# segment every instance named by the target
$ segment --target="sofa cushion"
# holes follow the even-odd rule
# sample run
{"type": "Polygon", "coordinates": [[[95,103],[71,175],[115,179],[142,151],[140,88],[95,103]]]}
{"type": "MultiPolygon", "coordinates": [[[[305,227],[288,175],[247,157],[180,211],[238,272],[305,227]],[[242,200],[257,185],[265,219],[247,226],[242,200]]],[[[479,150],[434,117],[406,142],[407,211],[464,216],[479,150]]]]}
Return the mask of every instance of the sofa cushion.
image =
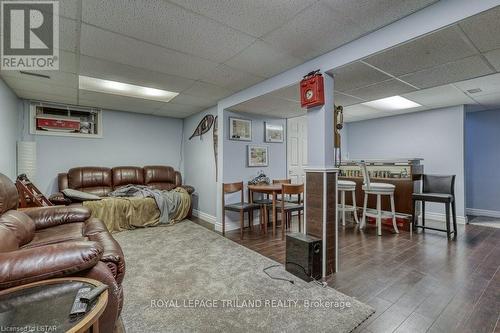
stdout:
{"type": "Polygon", "coordinates": [[[108,232],[108,230],[105,225],[102,221],[96,218],[92,218],[88,220],[87,220],[84,226],[83,235],[87,236],[98,233],[103,232],[108,232]]]}
{"type": "Polygon", "coordinates": [[[127,166],[120,166],[112,169],[112,174],[113,188],[116,189],[130,184],[137,185],[144,185],[144,180],[143,169],[139,167],[127,166]]]}
{"type": "Polygon", "coordinates": [[[72,240],[84,240],[86,239],[83,235],[84,222],[78,222],[74,223],[63,224],[48,228],[39,230],[35,232],[32,241],[24,246],[22,248],[28,248],[62,242],[72,240]]]}
{"type": "Polygon", "coordinates": [[[113,190],[112,181],[111,169],[100,167],[81,167],[77,168],[73,168],[68,171],[68,186],[69,188],[94,194],[100,196],[105,196],[113,190]]]}
{"type": "Polygon", "coordinates": [[[28,216],[18,211],[12,210],[0,215],[0,252],[6,252],[15,250],[33,240],[35,230],[35,224],[28,216]]]}
{"type": "Polygon", "coordinates": [[[17,209],[19,200],[18,193],[17,189],[13,182],[6,176],[0,173],[0,215],[12,209],[17,209]]]}
{"type": "Polygon", "coordinates": [[[65,196],[71,199],[81,201],[86,201],[101,200],[101,197],[97,196],[97,195],[85,192],[72,189],[65,189],[61,191],[65,196]]]}
{"type": "Polygon", "coordinates": [[[152,183],[175,183],[175,171],[172,167],[166,166],[146,166],[142,169],[144,169],[144,183],[149,186],[152,183]]]}

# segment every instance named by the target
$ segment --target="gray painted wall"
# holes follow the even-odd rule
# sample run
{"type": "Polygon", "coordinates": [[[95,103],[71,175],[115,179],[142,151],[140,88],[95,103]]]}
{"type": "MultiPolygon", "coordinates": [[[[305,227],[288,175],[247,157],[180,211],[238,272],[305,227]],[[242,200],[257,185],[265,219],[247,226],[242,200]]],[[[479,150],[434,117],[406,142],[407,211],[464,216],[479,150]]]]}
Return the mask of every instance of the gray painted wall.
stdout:
{"type": "Polygon", "coordinates": [[[500,163],[500,151],[496,145],[500,142],[500,110],[491,110],[489,111],[471,112],[466,114],[465,130],[466,128],[466,162],[465,166],[466,176],[466,186],[467,208],[496,211],[500,213],[500,177],[498,172],[500,163]]]}
{"type": "Polygon", "coordinates": [[[103,110],[103,138],[97,139],[37,135],[29,136],[28,127],[29,112],[25,102],[24,121],[25,125],[24,136],[37,142],[37,184],[41,191],[47,194],[57,192],[57,174],[78,166],[100,166],[111,167],[123,165],[141,166],[154,164],[169,165],[182,172],[182,161],[181,157],[182,145],[182,120],[178,119],[131,113],[103,110]]]}
{"type": "Polygon", "coordinates": [[[12,179],[15,179],[17,174],[16,165],[16,144],[19,134],[19,112],[21,109],[21,102],[8,86],[0,78],[0,172],[12,179]]]}
{"type": "MultiPolygon", "coordinates": [[[[446,108],[363,121],[347,123],[347,148],[350,159],[377,159],[396,158],[419,157],[424,159],[424,172],[431,174],[453,174],[457,175],[456,182],[457,216],[465,216],[464,189],[464,106],[458,106],[446,108]]],[[[443,205],[428,204],[428,211],[435,213],[444,213],[443,205]]]]}
{"type": "Polygon", "coordinates": [[[188,140],[196,128],[201,119],[208,114],[217,115],[217,108],[213,107],[184,119],[184,177],[185,183],[194,186],[196,190],[193,196],[193,208],[203,213],[208,214],[214,218],[216,215],[216,201],[217,191],[216,176],[215,159],[213,149],[212,129],[207,133],[200,137],[195,137],[190,140],[188,140]]]}
{"type": "Polygon", "coordinates": [[[286,131],[286,119],[271,118],[252,114],[238,113],[226,111],[224,115],[224,125],[225,129],[224,144],[224,174],[223,176],[224,182],[234,182],[243,180],[245,183],[256,175],[260,169],[271,179],[286,178],[287,163],[286,156],[286,142],[282,143],[270,143],[264,142],[264,122],[268,122],[272,124],[282,124],[286,131]],[[239,118],[252,120],[252,141],[237,141],[229,139],[229,117],[239,118]],[[269,165],[266,167],[247,167],[247,145],[261,145],[268,146],[269,160],[269,165]]]}
{"type": "MultiPolygon", "coordinates": [[[[264,142],[264,122],[283,125],[285,131],[284,136],[286,139],[286,120],[261,116],[253,114],[237,113],[229,111],[224,111],[224,157],[223,182],[232,182],[243,181],[245,185],[250,180],[257,175],[258,171],[262,170],[270,179],[281,179],[286,178],[287,166],[286,143],[270,143],[264,142]],[[252,142],[229,140],[229,117],[248,119],[252,120],[252,142]],[[247,167],[247,145],[265,145],[269,147],[268,151],[269,167],[247,167]]],[[[231,212],[227,212],[226,217],[226,221],[229,228],[240,225],[234,221],[239,221],[239,214],[234,214],[231,212]]],[[[239,201],[238,195],[228,195],[226,198],[227,202],[239,201]]],[[[245,200],[248,200],[246,187],[244,188],[245,200]]],[[[257,217],[257,211],[254,215],[257,217]]]]}

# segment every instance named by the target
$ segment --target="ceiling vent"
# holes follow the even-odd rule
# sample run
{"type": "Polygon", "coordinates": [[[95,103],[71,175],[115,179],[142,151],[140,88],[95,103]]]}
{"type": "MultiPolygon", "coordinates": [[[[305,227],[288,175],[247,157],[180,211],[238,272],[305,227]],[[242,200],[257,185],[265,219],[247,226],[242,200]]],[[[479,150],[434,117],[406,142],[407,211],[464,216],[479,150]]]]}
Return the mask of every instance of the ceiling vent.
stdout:
{"type": "Polygon", "coordinates": [[[482,92],[482,89],[478,88],[473,88],[475,89],[471,89],[467,90],[468,93],[473,94],[477,93],[482,92]]]}
{"type": "Polygon", "coordinates": [[[26,75],[37,77],[41,78],[50,79],[50,76],[36,73],[28,72],[24,71],[20,71],[21,74],[26,75]]]}

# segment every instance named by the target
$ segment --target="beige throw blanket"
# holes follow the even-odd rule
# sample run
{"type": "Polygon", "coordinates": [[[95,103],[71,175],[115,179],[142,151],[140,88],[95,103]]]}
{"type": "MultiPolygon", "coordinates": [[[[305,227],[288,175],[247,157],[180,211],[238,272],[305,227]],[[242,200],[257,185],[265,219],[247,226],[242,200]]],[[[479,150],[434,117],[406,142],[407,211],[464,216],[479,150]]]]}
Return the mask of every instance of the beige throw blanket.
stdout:
{"type": "MultiPolygon", "coordinates": [[[[111,233],[143,227],[155,226],[160,224],[160,211],[153,198],[123,197],[112,197],[96,201],[86,201],[82,203],[92,211],[92,217],[97,218],[103,221],[111,233]]],[[[191,202],[191,198],[185,189],[179,187],[174,189],[180,196],[180,204],[175,211],[170,213],[170,225],[182,220],[187,216],[191,202]]]]}

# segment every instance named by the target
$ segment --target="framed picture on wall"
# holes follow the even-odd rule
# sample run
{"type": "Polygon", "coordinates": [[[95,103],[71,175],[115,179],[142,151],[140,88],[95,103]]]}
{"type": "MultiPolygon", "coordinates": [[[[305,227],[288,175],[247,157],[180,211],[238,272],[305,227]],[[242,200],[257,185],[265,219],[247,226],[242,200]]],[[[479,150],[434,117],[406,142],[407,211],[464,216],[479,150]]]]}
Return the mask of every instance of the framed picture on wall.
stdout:
{"type": "Polygon", "coordinates": [[[268,166],[268,146],[263,146],[249,145],[247,146],[248,154],[248,167],[261,167],[268,166]]]}
{"type": "Polygon", "coordinates": [[[229,117],[229,139],[233,140],[244,141],[252,141],[252,124],[251,120],[237,118],[229,117]]]}
{"type": "Polygon", "coordinates": [[[275,124],[270,124],[266,122],[265,123],[265,142],[279,143],[283,143],[284,141],[284,129],[283,125],[275,124]]]}

